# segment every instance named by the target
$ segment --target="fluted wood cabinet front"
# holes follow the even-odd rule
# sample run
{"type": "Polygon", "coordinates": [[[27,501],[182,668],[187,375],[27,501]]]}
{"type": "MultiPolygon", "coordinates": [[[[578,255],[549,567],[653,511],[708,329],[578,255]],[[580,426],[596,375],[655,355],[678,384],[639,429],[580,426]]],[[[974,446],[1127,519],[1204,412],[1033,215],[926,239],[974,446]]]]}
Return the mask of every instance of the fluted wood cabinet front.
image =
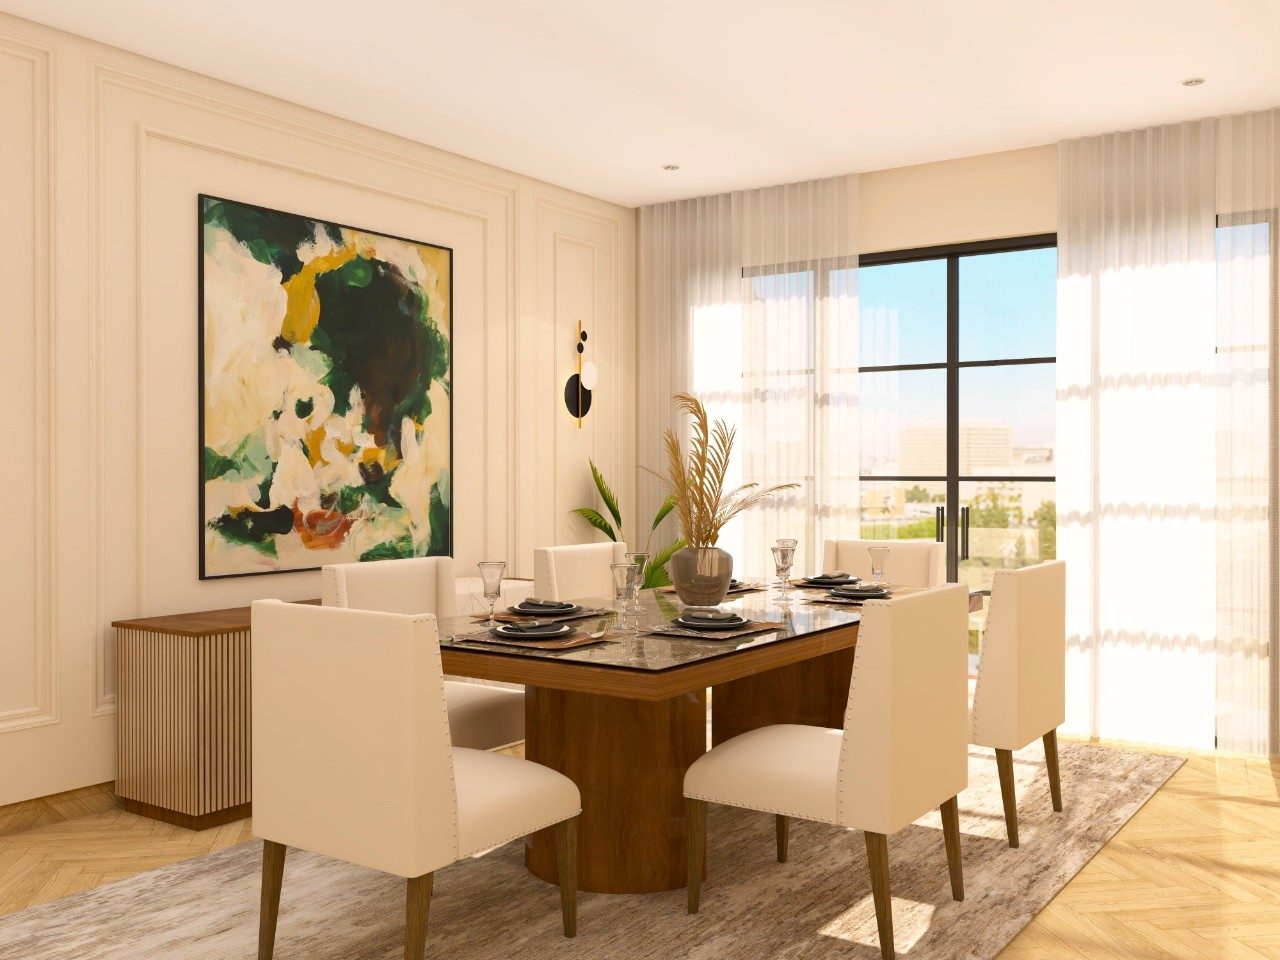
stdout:
{"type": "Polygon", "coordinates": [[[250,637],[248,608],[116,622],[119,748],[116,793],[132,812],[195,829],[203,829],[249,816],[251,795],[250,637]]]}

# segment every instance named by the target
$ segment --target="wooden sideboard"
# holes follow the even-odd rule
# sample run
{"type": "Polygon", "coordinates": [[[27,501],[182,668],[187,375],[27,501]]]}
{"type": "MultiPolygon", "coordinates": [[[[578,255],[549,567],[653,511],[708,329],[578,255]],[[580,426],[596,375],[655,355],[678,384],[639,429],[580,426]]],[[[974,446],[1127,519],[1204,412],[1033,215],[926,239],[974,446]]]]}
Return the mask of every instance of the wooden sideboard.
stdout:
{"type": "MultiPolygon", "coordinates": [[[[227,609],[114,621],[116,636],[118,770],[115,789],[126,809],[141,815],[199,831],[250,816],[251,802],[250,606],[227,609]]],[[[502,604],[514,603],[531,593],[532,583],[514,578],[504,580],[502,604]]],[[[471,580],[459,579],[459,612],[479,612],[471,580]]]]}
{"type": "Polygon", "coordinates": [[[115,790],[127,810],[198,831],[247,817],[251,810],[250,685],[250,607],[116,621],[118,771],[115,790]]]}

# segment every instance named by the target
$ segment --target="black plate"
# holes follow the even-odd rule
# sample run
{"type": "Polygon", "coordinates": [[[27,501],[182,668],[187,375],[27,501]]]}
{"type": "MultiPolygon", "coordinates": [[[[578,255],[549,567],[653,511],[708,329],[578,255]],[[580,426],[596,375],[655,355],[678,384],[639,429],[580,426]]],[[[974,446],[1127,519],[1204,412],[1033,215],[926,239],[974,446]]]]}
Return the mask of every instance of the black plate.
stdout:
{"type": "Polygon", "coordinates": [[[853,576],[835,579],[819,577],[806,577],[803,582],[817,586],[844,586],[856,584],[860,582],[860,578],[853,576]]]}
{"type": "Polygon", "coordinates": [[[854,599],[876,599],[890,595],[887,587],[868,585],[851,587],[838,587],[830,591],[831,595],[854,599]]]}
{"type": "Polygon", "coordinates": [[[500,624],[489,631],[492,635],[506,639],[517,639],[532,640],[553,639],[565,636],[573,632],[574,628],[568,624],[552,623],[535,627],[525,626],[512,628],[515,625],[500,624]]]}
{"type": "Polygon", "coordinates": [[[739,629],[750,625],[752,621],[738,617],[732,620],[721,620],[717,621],[705,620],[687,621],[682,617],[677,617],[672,621],[673,625],[683,628],[713,632],[739,629]]]}
{"type": "Polygon", "coordinates": [[[560,617],[581,612],[583,608],[577,604],[571,604],[562,608],[547,608],[543,607],[533,608],[526,608],[518,604],[508,607],[508,612],[518,616],[550,618],[560,617]]]}

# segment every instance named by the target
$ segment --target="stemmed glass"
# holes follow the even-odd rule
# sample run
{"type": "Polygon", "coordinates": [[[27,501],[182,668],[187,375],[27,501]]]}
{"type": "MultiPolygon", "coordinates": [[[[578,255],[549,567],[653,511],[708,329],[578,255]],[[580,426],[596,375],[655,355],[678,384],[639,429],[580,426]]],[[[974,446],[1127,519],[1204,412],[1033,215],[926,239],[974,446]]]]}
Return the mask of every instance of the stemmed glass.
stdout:
{"type": "MultiPolygon", "coordinates": [[[[639,579],[640,565],[635,563],[615,563],[610,564],[614,587],[616,605],[619,615],[619,625],[625,628],[626,624],[626,613],[629,607],[638,603],[639,579]]],[[[639,618],[637,613],[635,628],[637,632],[639,618]]]]}
{"type": "MultiPolygon", "coordinates": [[[[785,577],[789,579],[790,571],[794,557],[794,553],[799,540],[791,538],[778,538],[774,549],[775,565],[781,567],[778,561],[778,549],[785,551],[785,566],[786,570],[785,577]]],[[[778,574],[779,580],[775,585],[783,590],[784,596],[789,585],[788,579],[784,579],[784,575],[780,569],[778,574]]]]}
{"type": "Polygon", "coordinates": [[[776,546],[771,548],[775,565],[778,585],[781,591],[780,602],[785,604],[790,602],[789,590],[790,586],[789,578],[794,556],[794,547],[788,547],[776,546]]]}
{"type": "Polygon", "coordinates": [[[639,599],[639,589],[643,586],[646,569],[650,559],[650,554],[646,552],[629,552],[625,554],[626,561],[636,565],[638,569],[637,574],[637,590],[633,605],[634,609],[638,612],[641,606],[639,599]]]}
{"type": "Polygon", "coordinates": [[[487,626],[491,628],[497,625],[494,614],[496,604],[501,595],[502,582],[506,565],[506,561],[482,561],[477,563],[483,584],[484,597],[489,607],[489,614],[487,626]]]}
{"type": "Polygon", "coordinates": [[[878,585],[883,584],[885,570],[891,547],[882,545],[867,547],[873,581],[878,585]]]}

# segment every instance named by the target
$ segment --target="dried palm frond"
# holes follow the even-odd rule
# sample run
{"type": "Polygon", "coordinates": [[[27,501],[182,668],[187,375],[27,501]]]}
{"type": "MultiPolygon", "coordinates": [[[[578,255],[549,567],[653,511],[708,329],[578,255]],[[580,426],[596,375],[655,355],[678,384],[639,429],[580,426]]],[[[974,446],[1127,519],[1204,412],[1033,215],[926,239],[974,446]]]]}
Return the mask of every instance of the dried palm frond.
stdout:
{"type": "Polygon", "coordinates": [[[723,420],[710,421],[704,405],[698,398],[683,392],[673,398],[676,407],[691,418],[689,451],[686,457],[675,431],[668,429],[663,435],[668,470],[665,476],[657,475],[667,488],[674,503],[684,540],[691,546],[702,547],[715,545],[725,524],[742,512],[759,504],[777,492],[798,487],[794,482],[761,489],[757,483],[749,483],[729,492],[724,491],[737,431],[723,420]]]}

